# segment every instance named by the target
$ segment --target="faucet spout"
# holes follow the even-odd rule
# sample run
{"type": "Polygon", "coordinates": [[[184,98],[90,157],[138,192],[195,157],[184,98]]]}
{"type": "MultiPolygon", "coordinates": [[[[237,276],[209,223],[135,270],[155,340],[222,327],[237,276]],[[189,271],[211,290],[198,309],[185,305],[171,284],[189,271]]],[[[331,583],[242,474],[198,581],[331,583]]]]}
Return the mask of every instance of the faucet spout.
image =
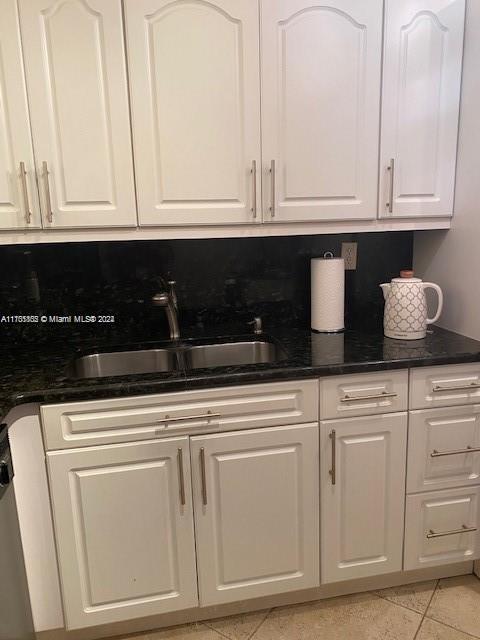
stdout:
{"type": "Polygon", "coordinates": [[[174,281],[169,282],[170,287],[170,291],[155,294],[152,299],[152,303],[156,306],[163,307],[166,313],[169,326],[170,338],[173,341],[179,340],[180,336],[177,308],[177,301],[174,289],[174,281]]]}

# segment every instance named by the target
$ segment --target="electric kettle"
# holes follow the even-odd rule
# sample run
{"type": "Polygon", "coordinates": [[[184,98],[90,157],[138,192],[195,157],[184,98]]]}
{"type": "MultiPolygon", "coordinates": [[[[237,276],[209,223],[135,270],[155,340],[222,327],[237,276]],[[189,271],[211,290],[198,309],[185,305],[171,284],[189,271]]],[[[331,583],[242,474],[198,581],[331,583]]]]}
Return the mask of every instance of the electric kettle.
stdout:
{"type": "Polygon", "coordinates": [[[443,296],[441,288],[436,284],[424,282],[419,278],[414,277],[414,272],[405,270],[400,272],[400,277],[392,279],[391,283],[380,284],[385,299],[384,318],[384,332],[386,337],[405,340],[423,339],[426,335],[427,326],[437,321],[441,313],[443,305],[443,296]],[[427,318],[427,305],[425,291],[428,287],[437,291],[438,299],[438,306],[437,311],[433,318],[427,318]]]}

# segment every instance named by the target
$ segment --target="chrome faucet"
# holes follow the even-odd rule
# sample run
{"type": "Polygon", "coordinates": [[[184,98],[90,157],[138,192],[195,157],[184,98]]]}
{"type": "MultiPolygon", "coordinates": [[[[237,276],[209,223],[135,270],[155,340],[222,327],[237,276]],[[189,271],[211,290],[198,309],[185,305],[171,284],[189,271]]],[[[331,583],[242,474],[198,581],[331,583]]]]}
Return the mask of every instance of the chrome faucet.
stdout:
{"type": "Polygon", "coordinates": [[[165,291],[155,294],[152,299],[153,305],[165,308],[167,319],[169,324],[170,338],[173,341],[180,339],[180,332],[178,320],[178,303],[176,293],[174,288],[176,283],[174,280],[168,280],[168,291],[165,291]]]}

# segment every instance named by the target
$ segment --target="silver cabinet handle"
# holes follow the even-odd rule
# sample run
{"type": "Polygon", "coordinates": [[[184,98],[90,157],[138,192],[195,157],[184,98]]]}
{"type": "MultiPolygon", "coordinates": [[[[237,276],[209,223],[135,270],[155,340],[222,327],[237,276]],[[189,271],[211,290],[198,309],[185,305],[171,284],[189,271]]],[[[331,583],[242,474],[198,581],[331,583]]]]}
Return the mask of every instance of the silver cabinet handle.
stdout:
{"type": "Polygon", "coordinates": [[[47,162],[43,161],[42,165],[42,169],[45,186],[45,193],[47,213],[47,219],[50,224],[53,220],[53,214],[51,204],[50,190],[49,183],[49,174],[47,162]]]}
{"type": "Polygon", "coordinates": [[[389,197],[389,201],[386,205],[389,213],[393,213],[394,188],[394,178],[395,160],[392,158],[388,167],[387,166],[387,171],[389,171],[390,175],[389,197]]]}
{"type": "Polygon", "coordinates": [[[252,179],[252,204],[251,211],[254,219],[258,218],[257,217],[257,165],[256,160],[253,160],[251,169],[252,179]]]}
{"type": "Polygon", "coordinates": [[[433,387],[432,392],[436,393],[440,392],[459,391],[469,390],[480,389],[480,383],[472,382],[471,384],[465,385],[446,387],[441,386],[437,385],[433,387]]]}
{"type": "Polygon", "coordinates": [[[381,392],[381,394],[376,394],[360,396],[350,396],[346,394],[343,398],[339,401],[343,403],[355,401],[372,400],[380,399],[381,400],[388,398],[393,398],[398,396],[398,394],[394,392],[390,393],[386,392],[381,392]]]}
{"type": "Polygon", "coordinates": [[[203,447],[200,448],[200,464],[201,470],[202,492],[202,499],[203,505],[207,505],[207,497],[206,474],[205,451],[203,447]]]}
{"type": "Polygon", "coordinates": [[[431,458],[446,456],[464,454],[471,453],[480,452],[480,447],[472,447],[468,446],[464,449],[454,450],[439,451],[434,449],[430,454],[431,458]]]}
{"type": "Polygon", "coordinates": [[[213,413],[210,411],[206,412],[208,413],[188,416],[174,416],[172,417],[167,414],[164,418],[159,419],[154,422],[158,423],[166,423],[183,421],[194,420],[199,420],[204,419],[208,421],[212,418],[221,417],[221,413],[213,413]]]}
{"type": "Polygon", "coordinates": [[[270,172],[271,176],[271,204],[270,208],[271,218],[275,217],[275,181],[276,167],[276,163],[274,159],[272,159],[271,162],[270,172]]]}
{"type": "Polygon", "coordinates": [[[184,465],[183,467],[183,452],[182,448],[178,448],[177,455],[177,459],[179,475],[180,487],[180,503],[183,507],[186,503],[185,492],[184,465]]]}
{"type": "Polygon", "coordinates": [[[469,532],[473,532],[477,531],[477,527],[469,527],[465,525],[461,525],[463,526],[459,529],[442,532],[435,532],[434,530],[430,529],[428,534],[425,535],[428,539],[441,537],[460,534],[469,532]]]}
{"type": "Polygon", "coordinates": [[[336,485],[336,430],[333,428],[329,435],[331,442],[331,449],[332,461],[331,468],[329,474],[331,477],[331,481],[332,485],[336,485]]]}
{"type": "Polygon", "coordinates": [[[29,205],[28,193],[27,184],[26,178],[27,174],[25,167],[25,163],[22,161],[19,166],[20,168],[20,177],[21,181],[23,198],[25,209],[25,216],[26,224],[30,224],[32,215],[29,205]]]}

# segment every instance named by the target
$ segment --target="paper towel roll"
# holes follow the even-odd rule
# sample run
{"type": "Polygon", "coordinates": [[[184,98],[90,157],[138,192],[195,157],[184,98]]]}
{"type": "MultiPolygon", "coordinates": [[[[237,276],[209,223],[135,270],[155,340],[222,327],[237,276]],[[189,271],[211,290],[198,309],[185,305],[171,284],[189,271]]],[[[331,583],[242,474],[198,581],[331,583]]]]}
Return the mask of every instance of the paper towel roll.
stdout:
{"type": "Polygon", "coordinates": [[[325,257],[311,259],[311,327],[314,331],[325,332],[337,332],[344,330],[344,297],[345,277],[344,260],[340,258],[332,258],[325,257]]]}

